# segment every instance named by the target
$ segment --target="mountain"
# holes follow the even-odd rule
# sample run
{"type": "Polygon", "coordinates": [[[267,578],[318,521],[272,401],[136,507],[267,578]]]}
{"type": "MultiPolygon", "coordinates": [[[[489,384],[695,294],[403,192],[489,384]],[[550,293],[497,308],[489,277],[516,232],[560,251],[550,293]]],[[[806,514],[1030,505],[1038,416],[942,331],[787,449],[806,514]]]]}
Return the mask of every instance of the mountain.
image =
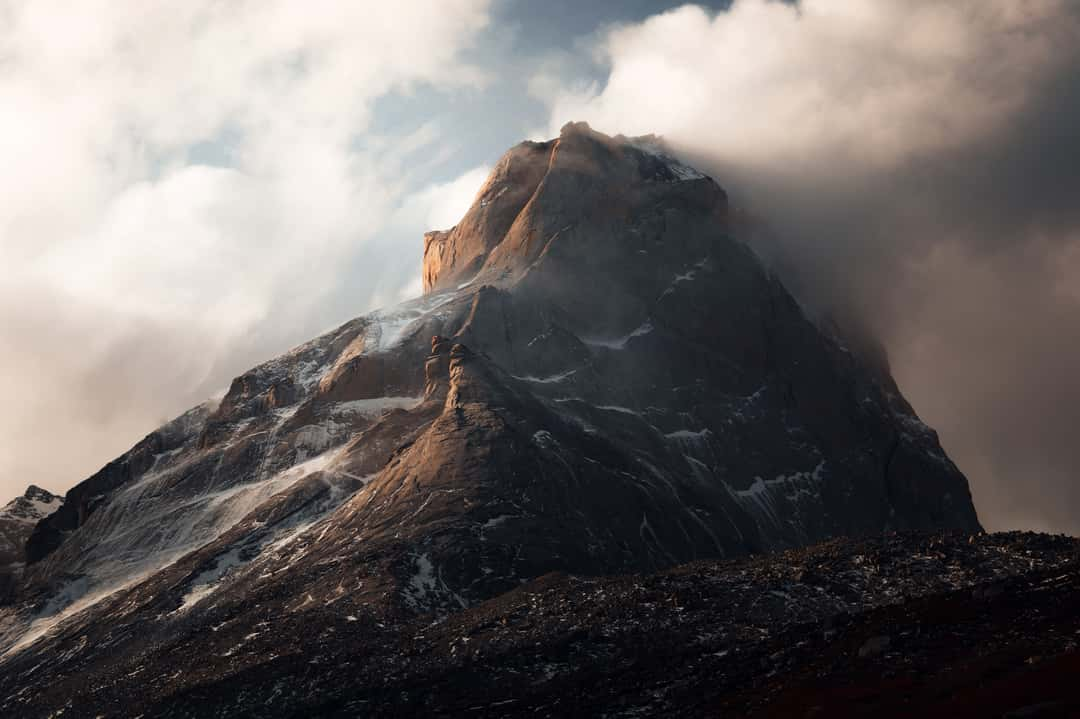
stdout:
{"type": "Polygon", "coordinates": [[[57,509],[63,502],[62,498],[34,485],[30,485],[24,494],[12,500],[0,510],[0,601],[10,598],[23,569],[25,561],[24,548],[37,523],[57,509]]]}
{"type": "Polygon", "coordinates": [[[880,354],[815,322],[738,235],[739,222],[717,182],[674,159],[657,138],[608,137],[578,122],[547,143],[522,143],[504,154],[458,226],[424,236],[424,297],[356,319],[236,378],[221,402],[202,404],[148,435],[132,449],[68,492],[63,504],[35,526],[25,545],[26,570],[0,613],[0,711],[31,716],[61,709],[66,700],[103,714],[153,704],[153,714],[198,715],[243,711],[264,715],[300,712],[331,696],[341,681],[371,687],[407,675],[403,653],[374,666],[324,652],[348,637],[363,637],[364,646],[397,646],[407,632],[507,595],[555,571],[587,576],[660,572],[684,563],[802,547],[833,538],[906,530],[980,531],[966,480],[902,396],[880,354]],[[235,680],[244,686],[243,707],[225,705],[212,688],[235,680]]]}

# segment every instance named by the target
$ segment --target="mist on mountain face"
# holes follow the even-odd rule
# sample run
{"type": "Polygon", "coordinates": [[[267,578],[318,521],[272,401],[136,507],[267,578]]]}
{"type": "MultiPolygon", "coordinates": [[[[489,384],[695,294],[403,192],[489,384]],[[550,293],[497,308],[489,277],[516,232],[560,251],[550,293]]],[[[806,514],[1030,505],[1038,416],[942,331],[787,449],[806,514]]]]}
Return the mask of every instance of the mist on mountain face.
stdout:
{"type": "MultiPolygon", "coordinates": [[[[740,0],[727,12],[711,13],[692,5],[607,32],[591,48],[610,68],[603,85],[566,83],[550,100],[552,129],[568,119],[586,120],[606,132],[659,133],[726,187],[735,205],[768,225],[753,241],[795,292],[816,311],[856,317],[885,342],[898,383],[969,478],[984,525],[1080,532],[1080,483],[1075,479],[1080,453],[1071,432],[1080,420],[1080,384],[1074,378],[1080,359],[1080,122],[1080,8],[1064,0],[841,3],[809,0],[793,5],[757,0],[740,0]]],[[[555,87],[551,77],[539,77],[536,87],[555,87]]]]}

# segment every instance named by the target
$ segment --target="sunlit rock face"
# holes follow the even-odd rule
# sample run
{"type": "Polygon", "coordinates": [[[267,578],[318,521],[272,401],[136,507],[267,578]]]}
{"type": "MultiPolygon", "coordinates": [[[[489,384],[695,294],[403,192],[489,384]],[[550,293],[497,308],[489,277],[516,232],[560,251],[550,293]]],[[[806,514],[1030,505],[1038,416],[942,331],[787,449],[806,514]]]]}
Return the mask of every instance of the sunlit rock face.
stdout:
{"type": "MultiPolygon", "coordinates": [[[[499,162],[461,224],[424,237],[424,297],[359,318],[237,378],[221,401],[200,406],[152,433],[127,453],[70,491],[62,507],[36,526],[26,546],[27,569],[0,614],[0,660],[9,690],[31,669],[78,694],[69,666],[131,661],[149,645],[212,658],[188,676],[174,677],[171,692],[258,664],[265,648],[257,637],[286,632],[289,651],[304,653],[325,634],[358,623],[368,630],[418,613],[457,611],[552,571],[592,574],[651,571],[696,559],[727,557],[810,544],[831,536],[926,528],[979,529],[966,480],[901,396],[881,357],[865,359],[813,322],[732,228],[725,191],[713,180],[674,160],[655,138],[610,137],[573,123],[554,141],[517,145],[499,162]]],[[[18,714],[17,697],[0,708],[18,714]]]]}
{"type": "Polygon", "coordinates": [[[450,230],[428,232],[424,238],[423,284],[425,292],[449,288],[474,275],[484,263],[492,249],[502,241],[524,209],[536,194],[538,186],[547,174],[553,151],[559,142],[552,141],[545,143],[525,142],[511,149],[502,157],[479,192],[473,205],[459,224],[450,230]]]}

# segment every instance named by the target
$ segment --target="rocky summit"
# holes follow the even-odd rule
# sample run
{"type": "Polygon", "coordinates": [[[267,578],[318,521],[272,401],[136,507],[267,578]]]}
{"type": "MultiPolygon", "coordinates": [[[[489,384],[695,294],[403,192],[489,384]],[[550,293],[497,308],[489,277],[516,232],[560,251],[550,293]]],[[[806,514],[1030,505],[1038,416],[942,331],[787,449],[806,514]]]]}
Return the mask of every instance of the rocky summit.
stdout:
{"type": "MultiPolygon", "coordinates": [[[[557,140],[522,143],[504,154],[458,226],[424,236],[423,297],[360,317],[236,378],[220,402],[206,402],[144,437],[135,447],[72,489],[32,528],[11,571],[0,612],[0,712],[7,716],[305,716],[516,709],[524,699],[507,694],[498,706],[484,701],[489,680],[529,688],[591,681],[592,670],[565,678],[562,659],[530,659],[531,673],[506,675],[506,656],[539,650],[603,657],[610,592],[627,597],[622,656],[641,656],[681,611],[682,591],[720,612],[747,612],[746,626],[725,637],[716,652],[762,639],[751,629],[754,604],[801,597],[771,618],[778,624],[802,621],[799,604],[820,620],[914,594],[931,594],[953,586],[921,569],[910,592],[857,602],[846,589],[819,598],[830,571],[794,593],[787,585],[745,585],[744,604],[724,609],[729,597],[693,573],[662,574],[690,562],[736,562],[722,570],[746,577],[741,562],[765,552],[794,551],[838,537],[879,537],[892,532],[916,532],[898,551],[923,552],[919,531],[977,537],[980,529],[966,480],[890,378],[885,357],[815,321],[738,235],[740,224],[719,183],[676,160],[660,139],[608,137],[583,124],[566,125],[557,140]],[[560,625],[537,615],[530,596],[549,590],[545,616],[600,611],[562,638],[560,625]],[[503,626],[541,626],[542,643],[527,647],[491,639],[503,626]],[[675,580],[675,604],[663,591],[631,589],[675,580]]],[[[606,713],[633,715],[648,706],[611,695],[606,713]]]]}

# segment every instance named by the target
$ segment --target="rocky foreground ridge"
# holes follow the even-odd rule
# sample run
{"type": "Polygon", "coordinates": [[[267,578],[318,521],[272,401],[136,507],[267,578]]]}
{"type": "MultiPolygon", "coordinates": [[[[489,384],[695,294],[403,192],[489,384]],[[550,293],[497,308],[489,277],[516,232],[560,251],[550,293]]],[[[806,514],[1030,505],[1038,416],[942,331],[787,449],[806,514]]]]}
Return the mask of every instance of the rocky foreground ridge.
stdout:
{"type": "Polygon", "coordinates": [[[362,694],[376,677],[321,649],[359,631],[372,646],[403,641],[417,627],[516,596],[525,585],[558,571],[586,577],[660,572],[684,563],[802,547],[836,537],[914,530],[980,531],[966,480],[901,395],[880,353],[852,352],[841,337],[818,326],[738,236],[725,193],[716,182],[673,159],[655,138],[609,137],[572,123],[554,141],[520,144],[503,156],[459,225],[424,237],[424,297],[352,321],[238,377],[220,403],[203,404],[152,433],[127,453],[69,491],[62,506],[36,525],[25,546],[25,564],[0,614],[0,711],[30,716],[59,709],[130,707],[135,687],[146,694],[150,714],[225,711],[224,686],[245,686],[227,710],[280,715],[323,701],[319,688],[271,671],[281,660],[311,666],[362,694]]]}
{"type": "Polygon", "coordinates": [[[259,612],[258,605],[216,611],[206,632],[179,632],[130,654],[113,655],[118,629],[96,621],[54,645],[47,682],[40,682],[34,659],[10,662],[0,688],[10,694],[2,708],[19,716],[45,715],[47,708],[65,716],[232,717],[478,716],[482,717],[651,716],[869,717],[973,717],[1062,719],[1080,714],[1075,678],[1080,665],[1080,619],[1074,604],[1080,585],[1080,540],[1019,533],[993,535],[911,532],[863,540],[837,539],[812,547],[733,560],[704,560],[659,573],[606,578],[549,574],[450,615],[342,613],[332,605],[312,606],[306,613],[259,612]],[[260,616],[254,627],[240,615],[245,612],[260,616]]]}

